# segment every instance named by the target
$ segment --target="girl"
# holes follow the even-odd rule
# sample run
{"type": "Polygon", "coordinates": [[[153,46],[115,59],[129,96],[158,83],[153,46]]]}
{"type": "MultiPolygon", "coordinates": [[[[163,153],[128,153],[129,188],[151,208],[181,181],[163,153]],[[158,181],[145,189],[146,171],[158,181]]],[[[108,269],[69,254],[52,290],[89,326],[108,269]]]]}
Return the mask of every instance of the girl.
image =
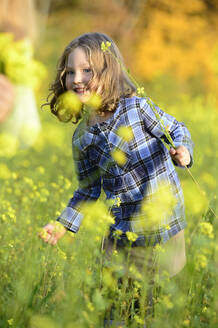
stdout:
{"type": "MultiPolygon", "coordinates": [[[[132,243],[133,256],[143,262],[145,247],[163,243],[170,252],[167,256],[167,269],[171,276],[180,271],[184,265],[185,259],[184,229],[186,225],[184,213],[184,203],[180,183],[174,165],[183,167],[192,165],[192,144],[190,135],[185,125],[155,106],[156,111],[169,132],[175,146],[168,151],[162,141],[169,142],[166,138],[162,127],[147,99],[135,96],[136,88],[125,72],[121,55],[116,45],[107,35],[100,33],[89,33],[80,36],[71,42],[66,48],[60,60],[55,81],[52,85],[50,107],[53,114],[58,115],[56,106],[58,98],[61,94],[68,90],[75,92],[82,102],[86,101],[92,92],[96,92],[101,96],[102,102],[101,108],[95,113],[90,113],[88,121],[79,124],[73,136],[73,152],[78,171],[79,187],[57,220],[64,225],[64,230],[56,231],[54,224],[48,224],[43,228],[46,233],[41,235],[45,242],[55,245],[68,229],[76,234],[79,229],[83,216],[80,210],[81,202],[99,199],[102,185],[108,199],[120,199],[120,205],[114,204],[111,210],[116,222],[111,226],[106,248],[109,249],[116,233],[121,231],[121,235],[116,245],[121,248],[126,244],[128,232],[135,232],[138,236],[132,243]],[[176,200],[169,215],[160,217],[158,223],[145,230],[147,217],[141,218],[141,211],[142,201],[151,199],[162,182],[167,183],[176,200]],[[118,132],[122,126],[131,128],[133,138],[129,141],[122,142],[118,132]],[[121,150],[126,155],[126,162],[119,166],[112,155],[115,149],[121,150]],[[110,44],[110,53],[101,51],[102,42],[110,44]],[[82,124],[86,127],[81,131],[82,124]],[[141,224],[141,219],[145,224],[141,224]]],[[[97,218],[93,224],[97,224],[97,218]]]]}

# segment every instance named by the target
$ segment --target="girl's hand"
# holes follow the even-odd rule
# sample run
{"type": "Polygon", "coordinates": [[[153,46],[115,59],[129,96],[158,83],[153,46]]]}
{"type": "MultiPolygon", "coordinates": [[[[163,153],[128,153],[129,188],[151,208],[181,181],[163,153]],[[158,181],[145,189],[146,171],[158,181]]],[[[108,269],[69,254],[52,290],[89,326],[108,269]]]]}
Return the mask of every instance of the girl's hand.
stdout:
{"type": "Polygon", "coordinates": [[[172,160],[174,160],[178,165],[182,166],[186,166],[190,164],[191,159],[190,154],[188,150],[185,146],[181,145],[181,146],[176,147],[176,149],[172,148],[171,147],[169,152],[171,156],[172,160]]]}
{"type": "Polygon", "coordinates": [[[0,74],[0,122],[4,122],[7,118],[13,107],[14,100],[15,96],[15,93],[14,88],[10,81],[4,75],[0,74]]]}
{"type": "Polygon", "coordinates": [[[50,223],[44,226],[42,230],[39,234],[39,237],[45,240],[43,241],[52,245],[55,245],[60,238],[63,237],[63,236],[67,230],[62,224],[58,222],[53,222],[55,223],[50,223]]]}

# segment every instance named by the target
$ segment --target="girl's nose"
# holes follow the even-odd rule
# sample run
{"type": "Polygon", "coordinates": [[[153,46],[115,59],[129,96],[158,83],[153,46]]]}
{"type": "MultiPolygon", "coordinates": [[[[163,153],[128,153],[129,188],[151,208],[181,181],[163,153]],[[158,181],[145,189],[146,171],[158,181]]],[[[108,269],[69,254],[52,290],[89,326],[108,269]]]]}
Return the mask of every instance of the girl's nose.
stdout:
{"type": "Polygon", "coordinates": [[[73,78],[73,83],[77,84],[82,82],[82,77],[80,72],[75,72],[73,78]]]}

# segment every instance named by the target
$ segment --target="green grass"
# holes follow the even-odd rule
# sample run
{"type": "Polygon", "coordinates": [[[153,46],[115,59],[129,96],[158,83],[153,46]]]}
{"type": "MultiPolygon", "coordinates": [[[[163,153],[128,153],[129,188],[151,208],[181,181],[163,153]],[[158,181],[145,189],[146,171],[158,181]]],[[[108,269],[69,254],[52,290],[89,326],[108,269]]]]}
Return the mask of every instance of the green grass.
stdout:
{"type": "MultiPolygon", "coordinates": [[[[1,187],[0,192],[0,223],[1,227],[0,248],[1,267],[0,274],[0,327],[33,328],[48,328],[103,327],[103,317],[114,302],[116,318],[122,313],[127,321],[128,311],[135,317],[131,305],[140,288],[145,294],[149,281],[146,276],[137,282],[137,271],[133,275],[135,282],[130,287],[127,275],[121,264],[123,259],[118,254],[114,254],[112,264],[108,267],[102,264],[101,240],[107,225],[96,232],[89,223],[84,225],[76,236],[68,232],[57,245],[53,247],[42,242],[37,236],[41,227],[51,220],[55,220],[77,187],[77,181],[71,153],[71,138],[74,126],[60,123],[47,112],[42,112],[42,132],[38,141],[32,148],[20,151],[5,158],[1,151],[0,178],[1,187]],[[120,287],[119,281],[122,277],[123,283],[120,287]]],[[[217,199],[217,164],[218,152],[216,148],[218,136],[218,111],[212,100],[181,98],[180,101],[165,110],[180,120],[184,121],[191,132],[195,145],[194,165],[191,171],[207,195],[202,196],[186,171],[178,169],[184,188],[188,226],[186,230],[187,265],[179,275],[169,280],[167,277],[160,282],[161,286],[154,286],[155,304],[154,316],[147,314],[147,326],[152,327],[216,327],[216,314],[218,310],[218,301],[215,287],[217,283],[217,220],[208,209],[208,205],[216,211],[217,199]],[[200,225],[204,221],[207,225],[200,225]]],[[[100,201],[90,209],[89,220],[99,220],[106,211],[105,205],[100,201]]],[[[141,295],[141,312],[127,325],[131,327],[143,327],[143,299],[141,295]]]]}

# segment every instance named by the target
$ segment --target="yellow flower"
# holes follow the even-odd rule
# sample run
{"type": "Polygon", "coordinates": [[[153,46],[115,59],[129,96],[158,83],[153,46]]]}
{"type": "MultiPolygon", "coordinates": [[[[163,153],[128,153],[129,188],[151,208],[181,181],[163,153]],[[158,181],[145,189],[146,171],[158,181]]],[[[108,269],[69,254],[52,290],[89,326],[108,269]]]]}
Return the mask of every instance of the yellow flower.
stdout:
{"type": "Polygon", "coordinates": [[[5,164],[0,164],[0,179],[8,180],[11,176],[11,172],[5,164]]]}
{"type": "Polygon", "coordinates": [[[132,232],[126,232],[127,237],[129,241],[135,242],[138,237],[138,235],[136,233],[132,232]]]}
{"type": "Polygon", "coordinates": [[[137,324],[142,325],[144,325],[144,319],[140,318],[138,315],[134,315],[134,320],[135,320],[137,324]]]}
{"type": "Polygon", "coordinates": [[[40,174],[44,174],[45,172],[45,168],[41,166],[39,166],[38,168],[37,166],[37,170],[40,174]]]}
{"type": "Polygon", "coordinates": [[[172,309],[173,308],[173,304],[170,299],[170,295],[167,295],[163,296],[163,303],[166,307],[168,309],[172,309]]]}
{"type": "Polygon", "coordinates": [[[120,207],[121,201],[122,200],[118,197],[117,196],[116,201],[115,203],[117,207],[120,207]]]}
{"type": "Polygon", "coordinates": [[[101,96],[95,93],[92,93],[88,99],[89,100],[85,101],[85,105],[86,105],[94,109],[97,109],[101,107],[102,101],[101,96]]]}
{"type": "Polygon", "coordinates": [[[118,229],[113,232],[113,237],[116,238],[120,237],[123,233],[123,231],[118,229]]]}
{"type": "Polygon", "coordinates": [[[212,188],[210,189],[215,189],[217,184],[215,177],[212,176],[212,175],[207,172],[203,172],[201,176],[200,177],[201,180],[208,185],[208,187],[212,188]]]}
{"type": "Polygon", "coordinates": [[[111,42],[107,41],[106,42],[102,42],[101,45],[101,50],[104,52],[106,52],[109,48],[111,46],[111,42]]]}
{"type": "Polygon", "coordinates": [[[16,84],[29,85],[33,87],[38,87],[40,81],[44,78],[46,74],[46,70],[43,64],[33,59],[33,49],[30,41],[26,39],[15,41],[12,34],[4,33],[0,33],[0,62],[2,63],[1,72],[7,76],[12,82],[16,84]]]}
{"type": "Polygon", "coordinates": [[[187,327],[191,326],[190,325],[190,320],[187,319],[183,321],[183,325],[187,327]]]}
{"type": "Polygon", "coordinates": [[[19,147],[19,143],[17,138],[14,136],[8,133],[2,132],[0,135],[0,155],[1,157],[10,158],[14,156],[16,154],[19,147]]]}
{"type": "Polygon", "coordinates": [[[207,222],[201,222],[200,225],[200,232],[205,235],[212,239],[214,238],[213,229],[213,227],[211,223],[207,222]]]}
{"type": "Polygon", "coordinates": [[[116,161],[118,165],[122,166],[126,163],[127,159],[125,153],[122,151],[118,149],[116,149],[112,151],[111,154],[114,160],[116,161]]]}
{"type": "Polygon", "coordinates": [[[93,312],[95,308],[94,307],[92,303],[90,301],[87,305],[87,306],[91,313],[92,312],[93,312]]]}
{"type": "Polygon", "coordinates": [[[82,106],[82,104],[79,98],[75,93],[71,91],[67,91],[59,96],[58,99],[56,108],[58,117],[60,121],[66,122],[70,122],[69,121],[80,113],[82,106]]]}
{"type": "Polygon", "coordinates": [[[137,95],[142,96],[144,95],[145,91],[144,92],[144,87],[138,87],[137,90],[137,95]]]}
{"type": "Polygon", "coordinates": [[[43,327],[50,328],[57,328],[57,325],[49,316],[36,314],[37,315],[33,315],[30,319],[29,328],[45,328],[43,327]]]}
{"type": "Polygon", "coordinates": [[[201,270],[199,269],[204,268],[207,266],[207,260],[206,256],[202,254],[198,254],[195,259],[195,266],[197,270],[201,270]]]}
{"type": "Polygon", "coordinates": [[[127,142],[131,141],[133,139],[134,135],[131,127],[122,126],[118,128],[117,132],[118,136],[119,136],[127,142]]]}
{"type": "MultiPolygon", "coordinates": [[[[150,196],[146,197],[142,204],[141,220],[138,223],[138,229],[142,228],[146,230],[154,229],[156,227],[162,225],[162,221],[163,220],[171,215],[174,207],[177,201],[168,183],[162,182],[156,192],[150,196]]],[[[168,224],[163,224],[166,229],[170,229],[168,224]]]]}
{"type": "Polygon", "coordinates": [[[195,184],[193,184],[193,181],[189,180],[183,180],[182,183],[182,185],[184,193],[185,203],[187,210],[187,212],[189,212],[195,215],[199,215],[206,210],[207,210],[208,206],[208,200],[205,194],[203,194],[200,192],[199,191],[195,184]]]}
{"type": "Polygon", "coordinates": [[[10,326],[14,325],[13,324],[14,319],[12,318],[8,320],[9,327],[10,326]]]}

